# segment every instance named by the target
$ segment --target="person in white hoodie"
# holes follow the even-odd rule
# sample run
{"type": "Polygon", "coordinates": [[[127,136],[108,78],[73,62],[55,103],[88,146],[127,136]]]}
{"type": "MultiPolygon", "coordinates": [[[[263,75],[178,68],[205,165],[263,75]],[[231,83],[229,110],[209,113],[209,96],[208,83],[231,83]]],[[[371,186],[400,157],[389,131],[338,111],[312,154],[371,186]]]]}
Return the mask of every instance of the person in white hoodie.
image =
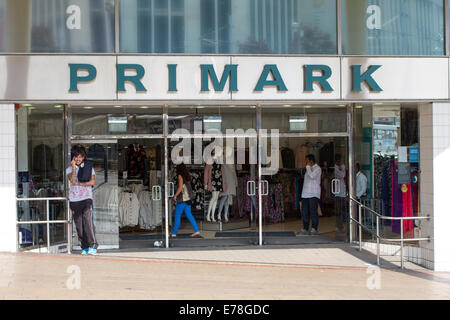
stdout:
{"type": "Polygon", "coordinates": [[[341,233],[345,231],[344,226],[345,221],[346,223],[346,217],[348,213],[346,204],[347,204],[346,196],[347,196],[345,180],[346,176],[346,169],[345,164],[342,163],[341,156],[340,154],[336,154],[335,159],[335,163],[334,172],[335,178],[339,181],[337,191],[334,195],[335,205],[336,227],[336,232],[341,233]]]}
{"type": "Polygon", "coordinates": [[[318,209],[319,200],[321,195],[321,168],[316,164],[314,155],[310,154],[306,156],[306,170],[303,187],[302,194],[302,213],[303,227],[300,232],[300,234],[309,234],[313,235],[318,233],[318,226],[319,222],[318,209]],[[310,220],[312,224],[311,232],[309,233],[310,220]]]}

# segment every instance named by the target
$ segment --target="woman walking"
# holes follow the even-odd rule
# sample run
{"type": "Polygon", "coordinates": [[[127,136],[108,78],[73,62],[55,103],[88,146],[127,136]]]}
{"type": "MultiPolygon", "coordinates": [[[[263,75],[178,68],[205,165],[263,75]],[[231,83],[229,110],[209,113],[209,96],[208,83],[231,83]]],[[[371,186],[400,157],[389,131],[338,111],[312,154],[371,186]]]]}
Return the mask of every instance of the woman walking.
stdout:
{"type": "Polygon", "coordinates": [[[191,199],[194,199],[194,194],[191,185],[191,176],[185,164],[184,163],[177,165],[176,170],[178,182],[178,187],[176,192],[173,198],[176,203],[175,214],[175,219],[174,226],[172,230],[172,238],[175,238],[181,221],[181,216],[184,211],[187,218],[193,227],[195,232],[190,236],[192,237],[199,236],[200,234],[196,221],[191,212],[191,199]]]}

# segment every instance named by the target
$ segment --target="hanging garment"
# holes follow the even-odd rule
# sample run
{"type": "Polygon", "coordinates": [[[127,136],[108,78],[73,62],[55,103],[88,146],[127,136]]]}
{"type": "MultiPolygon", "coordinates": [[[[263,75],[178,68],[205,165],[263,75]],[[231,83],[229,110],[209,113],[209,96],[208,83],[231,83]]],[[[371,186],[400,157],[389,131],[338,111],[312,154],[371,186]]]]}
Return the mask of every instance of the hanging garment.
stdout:
{"type": "Polygon", "coordinates": [[[138,225],[139,213],[139,201],[136,194],[128,192],[122,192],[119,197],[119,221],[120,227],[133,226],[138,225]]]}
{"type": "Polygon", "coordinates": [[[273,223],[277,223],[283,221],[284,221],[284,209],[283,196],[282,189],[283,189],[282,185],[278,183],[279,184],[270,185],[270,198],[269,196],[271,211],[270,209],[269,214],[270,222],[273,223]]]}
{"type": "Polygon", "coordinates": [[[145,162],[146,156],[145,151],[142,146],[130,144],[128,148],[127,154],[128,160],[128,176],[131,177],[140,178],[144,178],[145,172],[145,162]]]}
{"type": "Polygon", "coordinates": [[[223,166],[222,164],[223,179],[224,189],[223,194],[228,195],[229,205],[232,205],[232,196],[237,194],[237,177],[234,165],[230,164],[224,164],[223,166]]]}
{"type": "Polygon", "coordinates": [[[297,148],[295,154],[295,168],[297,169],[304,168],[306,165],[305,159],[306,157],[309,153],[309,147],[305,144],[306,145],[302,145],[297,148]]]}
{"type": "Polygon", "coordinates": [[[140,229],[148,230],[152,230],[156,227],[153,222],[152,220],[153,210],[152,212],[152,207],[151,192],[147,191],[141,191],[138,196],[139,204],[139,215],[138,222],[140,229]]]}
{"type": "Polygon", "coordinates": [[[32,158],[33,159],[32,166],[32,174],[35,175],[46,176],[50,174],[54,169],[54,161],[52,149],[48,145],[44,144],[40,144],[33,149],[33,153],[32,158]]]}
{"type": "Polygon", "coordinates": [[[296,175],[296,192],[295,207],[297,210],[297,212],[300,208],[301,195],[303,187],[303,179],[300,175],[296,175]]]}
{"type": "Polygon", "coordinates": [[[282,148],[281,153],[283,165],[283,168],[295,168],[295,156],[293,151],[289,148],[282,148]]]}
{"type": "MultiPolygon", "coordinates": [[[[392,176],[393,178],[391,183],[392,189],[392,208],[391,217],[399,217],[403,216],[403,198],[401,185],[398,184],[398,169],[396,161],[395,163],[392,163],[392,176]]],[[[396,233],[400,233],[400,221],[392,221],[392,231],[396,233]]]]}
{"type": "Polygon", "coordinates": [[[211,170],[211,175],[209,180],[208,178],[208,191],[223,191],[222,167],[223,166],[214,162],[212,165],[211,170]]]}

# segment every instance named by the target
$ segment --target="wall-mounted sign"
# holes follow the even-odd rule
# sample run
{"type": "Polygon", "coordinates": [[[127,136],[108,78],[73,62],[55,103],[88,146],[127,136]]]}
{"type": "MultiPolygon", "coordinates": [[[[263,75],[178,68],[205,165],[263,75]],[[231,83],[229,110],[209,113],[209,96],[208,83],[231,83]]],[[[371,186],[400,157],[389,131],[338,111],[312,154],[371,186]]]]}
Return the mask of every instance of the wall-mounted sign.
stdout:
{"type": "Polygon", "coordinates": [[[12,56],[0,56],[0,100],[6,101],[41,100],[59,100],[63,101],[82,100],[112,101],[117,100],[162,100],[166,101],[187,100],[252,100],[324,100],[337,101],[341,100],[414,99],[449,99],[448,58],[432,58],[294,57],[266,56],[251,57],[245,56],[125,56],[118,55],[88,56],[37,55],[25,56],[12,56]]]}

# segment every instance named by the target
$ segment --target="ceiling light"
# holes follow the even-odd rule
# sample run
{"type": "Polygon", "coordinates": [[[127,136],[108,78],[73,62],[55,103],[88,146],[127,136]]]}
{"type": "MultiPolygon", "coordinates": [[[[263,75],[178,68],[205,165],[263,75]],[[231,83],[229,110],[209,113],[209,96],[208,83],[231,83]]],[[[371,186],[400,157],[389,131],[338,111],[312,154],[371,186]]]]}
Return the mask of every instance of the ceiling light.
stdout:
{"type": "Polygon", "coordinates": [[[33,105],[29,104],[22,104],[23,107],[30,107],[33,105]]]}
{"type": "Polygon", "coordinates": [[[359,105],[355,107],[358,109],[360,109],[364,107],[360,105],[359,105]]]}
{"type": "Polygon", "coordinates": [[[148,106],[142,106],[139,108],[143,109],[147,109],[150,107],[148,106]]]}
{"type": "Polygon", "coordinates": [[[62,105],[55,105],[54,108],[62,108],[62,105]]]}
{"type": "Polygon", "coordinates": [[[286,104],[282,106],[286,107],[290,107],[292,106],[288,104],[286,104]]]}
{"type": "Polygon", "coordinates": [[[304,106],[304,108],[308,108],[307,109],[311,108],[311,106],[304,106]]]}
{"type": "Polygon", "coordinates": [[[121,108],[123,106],[112,106],[115,108],[121,108]]]}
{"type": "Polygon", "coordinates": [[[86,109],[92,109],[95,107],[89,106],[86,106],[82,108],[86,109]]]}

